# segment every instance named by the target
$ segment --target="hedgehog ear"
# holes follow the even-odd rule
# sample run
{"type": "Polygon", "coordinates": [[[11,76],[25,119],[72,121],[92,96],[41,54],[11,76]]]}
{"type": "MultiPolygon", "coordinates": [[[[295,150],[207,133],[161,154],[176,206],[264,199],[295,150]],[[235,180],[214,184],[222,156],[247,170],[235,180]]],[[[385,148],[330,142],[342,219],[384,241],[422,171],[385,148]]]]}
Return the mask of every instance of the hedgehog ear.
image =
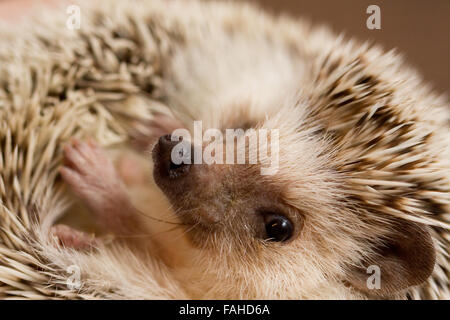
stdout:
{"type": "Polygon", "coordinates": [[[388,296],[412,286],[421,284],[430,276],[434,269],[436,254],[432,239],[427,226],[403,220],[399,220],[394,225],[395,227],[392,235],[387,241],[383,241],[376,250],[377,255],[362,262],[360,266],[350,268],[347,279],[354,288],[375,296],[388,296]]]}

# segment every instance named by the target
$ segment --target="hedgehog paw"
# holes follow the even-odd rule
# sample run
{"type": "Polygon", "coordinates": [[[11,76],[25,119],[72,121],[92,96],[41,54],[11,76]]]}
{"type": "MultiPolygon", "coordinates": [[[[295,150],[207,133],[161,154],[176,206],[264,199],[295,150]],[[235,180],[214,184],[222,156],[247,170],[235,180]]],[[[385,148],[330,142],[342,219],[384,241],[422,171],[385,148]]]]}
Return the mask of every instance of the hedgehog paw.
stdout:
{"type": "Polygon", "coordinates": [[[84,250],[93,248],[97,246],[98,242],[93,235],[89,235],[84,232],[76,230],[66,225],[59,224],[59,225],[52,226],[50,233],[56,238],[58,245],[68,248],[79,250],[84,250]]]}
{"type": "Polygon", "coordinates": [[[112,162],[106,155],[101,148],[96,145],[92,139],[87,142],[82,142],[75,139],[64,148],[64,166],[59,170],[64,180],[71,188],[75,195],[79,198],[97,215],[106,214],[110,211],[114,211],[128,202],[128,199],[121,180],[112,162]]]}

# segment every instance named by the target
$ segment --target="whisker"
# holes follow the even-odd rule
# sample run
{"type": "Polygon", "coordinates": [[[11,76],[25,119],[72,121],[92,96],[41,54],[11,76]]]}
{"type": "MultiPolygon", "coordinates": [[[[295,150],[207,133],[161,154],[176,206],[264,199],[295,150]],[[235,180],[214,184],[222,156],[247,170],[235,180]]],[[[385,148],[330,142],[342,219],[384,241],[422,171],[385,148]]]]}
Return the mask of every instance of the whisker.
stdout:
{"type": "Polygon", "coordinates": [[[180,226],[176,226],[165,230],[163,230],[159,232],[144,234],[133,235],[125,236],[124,235],[120,236],[116,236],[116,238],[121,239],[141,238],[153,237],[167,232],[171,232],[177,229],[178,228],[180,228],[180,226]]]}
{"type": "Polygon", "coordinates": [[[146,214],[139,210],[135,208],[136,212],[145,217],[146,218],[159,222],[166,223],[166,224],[179,225],[186,225],[185,223],[181,223],[168,221],[162,219],[156,218],[146,214]]]}
{"type": "Polygon", "coordinates": [[[189,228],[188,228],[178,236],[173,239],[172,241],[178,240],[178,239],[182,237],[189,232],[199,225],[200,222],[197,222],[194,224],[189,228]]]}

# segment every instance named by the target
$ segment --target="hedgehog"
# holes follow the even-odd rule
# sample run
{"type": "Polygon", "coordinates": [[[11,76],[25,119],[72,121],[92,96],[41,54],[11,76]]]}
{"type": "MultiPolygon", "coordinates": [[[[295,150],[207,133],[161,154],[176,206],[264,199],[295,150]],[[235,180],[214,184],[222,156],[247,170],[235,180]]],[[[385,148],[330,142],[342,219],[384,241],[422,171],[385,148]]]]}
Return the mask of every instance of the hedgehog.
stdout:
{"type": "MultiPolygon", "coordinates": [[[[80,2],[81,28],[68,30],[66,10],[44,9],[35,20],[13,30],[2,27],[0,87],[0,298],[55,299],[449,299],[450,159],[449,105],[445,97],[436,94],[396,51],[385,52],[379,46],[336,35],[331,30],[289,17],[271,15],[247,3],[188,1],[111,1],[105,6],[80,2]],[[194,121],[201,120],[204,129],[278,129],[279,164],[275,174],[260,175],[261,164],[175,164],[169,155],[176,148],[174,129],[192,132],[194,121]],[[376,288],[369,287],[370,267],[378,267],[382,279],[376,288]]],[[[204,147],[182,140],[193,150],[204,147]]]]}

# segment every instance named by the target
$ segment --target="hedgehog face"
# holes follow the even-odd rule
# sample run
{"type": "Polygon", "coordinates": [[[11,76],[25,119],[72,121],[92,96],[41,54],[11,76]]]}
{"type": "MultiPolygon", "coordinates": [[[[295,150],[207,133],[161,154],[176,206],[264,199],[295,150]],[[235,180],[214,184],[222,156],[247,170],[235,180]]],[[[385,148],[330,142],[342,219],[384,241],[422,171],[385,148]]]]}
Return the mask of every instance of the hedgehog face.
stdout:
{"type": "MultiPolygon", "coordinates": [[[[244,239],[248,243],[255,240],[288,243],[297,238],[303,225],[302,214],[282,201],[282,191],[274,182],[273,178],[261,176],[259,164],[175,164],[171,159],[171,152],[178,142],[171,141],[171,136],[167,135],[160,138],[153,152],[155,165],[154,174],[155,180],[168,197],[182,221],[192,226],[189,233],[194,243],[201,246],[208,245],[210,238],[220,235],[237,239],[241,244],[244,239]]],[[[194,154],[195,148],[189,146],[194,154]]],[[[223,149],[228,149],[224,144],[223,149]]]]}
{"type": "MultiPolygon", "coordinates": [[[[343,287],[366,291],[367,268],[374,265],[380,267],[385,281],[382,289],[368,293],[378,296],[388,295],[424,281],[433,270],[435,256],[431,238],[426,228],[413,223],[376,215],[358,206],[348,194],[347,175],[341,171],[338,153],[322,130],[305,120],[290,108],[262,123],[260,127],[279,129],[279,166],[273,175],[261,175],[261,168],[265,158],[254,164],[177,164],[172,162],[172,152],[179,143],[172,141],[171,136],[162,136],[153,151],[155,181],[168,197],[178,216],[185,223],[188,236],[193,245],[198,248],[208,249],[209,254],[216,252],[221,263],[228,259],[243,262],[239,264],[251,270],[264,269],[262,273],[281,274],[282,283],[296,281],[303,284],[306,296],[312,296],[310,289],[331,281],[341,282],[343,287]],[[232,254],[224,257],[224,251],[232,254]],[[274,264],[274,257],[280,257],[274,264]]],[[[186,142],[183,151],[194,154],[199,147],[186,142]]],[[[224,146],[225,158],[229,148],[224,146]]],[[[250,146],[245,149],[250,154],[250,146]]],[[[288,289],[277,286],[282,291],[288,289]]]]}
{"type": "MultiPolygon", "coordinates": [[[[320,157],[326,146],[322,139],[313,135],[315,128],[305,126],[300,133],[294,120],[287,121],[274,115],[271,121],[249,121],[246,129],[235,135],[228,135],[228,129],[216,130],[226,133],[224,139],[215,137],[212,143],[190,143],[191,138],[179,139],[174,134],[161,137],[153,150],[155,181],[168,197],[176,212],[183,222],[190,226],[188,234],[197,246],[208,246],[212,239],[226,237],[228,243],[247,244],[251,247],[257,243],[278,242],[286,245],[297,240],[303,227],[307,213],[313,211],[326,214],[328,208],[336,208],[333,203],[335,196],[333,181],[333,174],[326,166],[327,157],[320,157]],[[207,154],[214,155],[214,163],[205,159],[206,150],[214,150],[207,154]],[[182,162],[173,160],[173,155],[184,154],[182,162]],[[198,151],[203,157],[200,162],[193,159],[198,151]]],[[[288,108],[285,113],[292,119],[293,114],[300,122],[300,115],[288,108]]]]}
{"type": "MultiPolygon", "coordinates": [[[[270,129],[279,129],[279,168],[274,174],[263,175],[261,169],[268,166],[264,158],[256,164],[177,164],[172,162],[172,150],[180,143],[169,136],[161,137],[153,150],[155,181],[167,196],[180,220],[185,223],[188,237],[193,246],[205,250],[209,258],[201,261],[218,262],[218,266],[198,266],[202,270],[218,270],[220,264],[243,267],[234,274],[248,280],[247,272],[261,268],[261,275],[270,274],[275,282],[271,287],[279,291],[275,296],[288,289],[288,283],[296,282],[302,284],[302,290],[295,293],[299,298],[305,289],[305,296],[311,295],[311,288],[321,284],[326,277],[333,277],[340,272],[340,266],[348,258],[348,254],[341,254],[353,244],[328,221],[328,216],[337,219],[335,200],[336,196],[332,170],[326,168],[325,163],[328,158],[321,158],[325,144],[322,139],[314,136],[314,129],[306,129],[300,134],[294,134],[297,129],[285,120],[282,127],[277,121],[258,125],[270,129]],[[335,248],[334,244],[341,234],[346,248],[335,248]],[[211,255],[218,255],[212,260],[211,255]]],[[[186,152],[195,153],[195,147],[187,143],[186,152]]],[[[247,154],[250,155],[249,145],[245,145],[247,154]]],[[[224,145],[225,155],[230,150],[224,145]]],[[[263,280],[255,278],[256,283],[263,280]]],[[[237,139],[247,138],[242,136],[237,139]]]]}

